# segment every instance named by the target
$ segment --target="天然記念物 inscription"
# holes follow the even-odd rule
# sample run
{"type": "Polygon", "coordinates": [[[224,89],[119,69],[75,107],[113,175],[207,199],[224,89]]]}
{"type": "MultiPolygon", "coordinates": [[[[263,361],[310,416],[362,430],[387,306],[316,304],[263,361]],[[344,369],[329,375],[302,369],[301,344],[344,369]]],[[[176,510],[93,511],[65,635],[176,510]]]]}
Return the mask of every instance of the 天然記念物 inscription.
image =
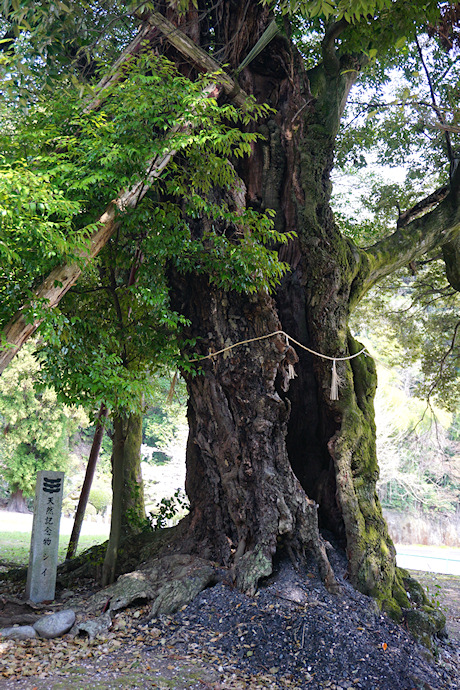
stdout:
{"type": "Polygon", "coordinates": [[[55,588],[59,540],[59,533],[64,477],[64,472],[40,471],[37,476],[34,509],[34,514],[26,589],[26,596],[35,603],[54,600],[55,588]]]}

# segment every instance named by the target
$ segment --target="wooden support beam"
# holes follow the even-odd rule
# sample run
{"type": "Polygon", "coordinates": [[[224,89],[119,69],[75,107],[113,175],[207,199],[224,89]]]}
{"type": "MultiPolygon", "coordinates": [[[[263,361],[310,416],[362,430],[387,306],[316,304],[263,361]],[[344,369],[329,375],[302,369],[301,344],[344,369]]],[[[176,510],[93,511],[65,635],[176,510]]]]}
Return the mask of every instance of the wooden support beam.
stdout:
{"type": "MultiPolygon", "coordinates": [[[[120,224],[119,213],[136,206],[142,200],[152,184],[159,176],[176,153],[176,149],[172,148],[164,154],[147,161],[145,178],[129,189],[123,191],[108,206],[96,222],[98,228],[91,236],[87,250],[81,254],[80,260],[65,263],[55,268],[35,291],[36,300],[46,301],[46,308],[51,310],[77,281],[85,267],[103,248],[120,224]]],[[[31,319],[30,314],[32,305],[31,301],[20,308],[3,330],[0,351],[0,375],[28,339],[35,333],[43,318],[31,319]]],[[[169,132],[170,137],[177,133],[190,131],[190,124],[184,121],[176,124],[169,132]]],[[[223,87],[211,84],[203,92],[203,98],[218,96],[223,87]]]]}
{"type": "Polygon", "coordinates": [[[198,67],[202,71],[213,73],[217,73],[216,80],[222,87],[225,93],[234,103],[240,107],[244,107],[248,96],[239,86],[237,81],[224,72],[222,66],[197,45],[185,34],[160,13],[156,11],[152,11],[142,17],[146,22],[158,28],[166,39],[185,57],[198,67]]]}
{"type": "MultiPolygon", "coordinates": [[[[56,306],[72,286],[76,283],[84,268],[103,248],[119,225],[119,212],[136,206],[145,195],[154,179],[158,178],[161,173],[176,152],[172,150],[166,154],[151,160],[147,166],[148,173],[145,179],[122,193],[108,205],[97,221],[98,228],[91,236],[87,250],[82,254],[79,261],[69,262],[56,267],[35,291],[36,300],[46,300],[46,308],[50,309],[56,306]]],[[[3,330],[2,338],[6,344],[0,350],[0,375],[22,346],[35,332],[43,319],[39,318],[31,321],[29,310],[32,305],[28,303],[17,312],[3,330]]]]}
{"type": "Polygon", "coordinates": [[[104,99],[103,96],[105,90],[110,86],[118,82],[124,75],[123,66],[136,55],[141,52],[143,44],[152,32],[152,28],[148,23],[144,23],[140,28],[138,33],[128,46],[124,50],[112,66],[110,70],[101,80],[98,84],[92,91],[92,96],[82,112],[87,113],[100,107],[104,99]]]}

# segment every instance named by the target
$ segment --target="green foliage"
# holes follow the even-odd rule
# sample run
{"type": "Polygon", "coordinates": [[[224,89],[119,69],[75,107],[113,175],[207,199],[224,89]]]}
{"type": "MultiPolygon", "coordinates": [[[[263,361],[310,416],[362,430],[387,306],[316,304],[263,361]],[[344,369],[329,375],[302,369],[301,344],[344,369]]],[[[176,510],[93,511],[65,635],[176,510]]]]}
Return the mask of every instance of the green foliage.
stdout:
{"type": "Polygon", "coordinates": [[[137,25],[126,22],[127,8],[126,4],[117,0],[66,2],[43,0],[39,2],[14,2],[3,0],[0,13],[0,35],[8,37],[0,46],[0,69],[3,92],[21,106],[26,108],[30,99],[44,90],[51,91],[64,76],[67,81],[79,81],[82,89],[87,80],[98,76],[106,63],[110,63],[116,58],[121,46],[127,43],[136,33],[137,25]]]}
{"type": "Polygon", "coordinates": [[[79,233],[71,234],[72,220],[80,211],[79,202],[67,198],[62,190],[57,186],[52,171],[40,171],[29,168],[26,160],[20,158],[13,163],[9,162],[0,153],[0,323],[4,324],[21,305],[35,283],[59,263],[71,257],[77,258],[84,246],[82,237],[79,233]]]}
{"type": "MultiPolygon", "coordinates": [[[[304,58],[307,68],[314,69],[323,57],[323,38],[329,30],[336,31],[340,37],[336,44],[338,57],[353,56],[360,56],[368,69],[360,72],[362,80],[364,74],[368,88],[371,84],[382,94],[381,88],[388,79],[388,72],[392,65],[401,64],[411,52],[411,43],[415,33],[425,34],[428,25],[435,25],[440,19],[440,7],[436,0],[413,2],[409,0],[384,0],[365,2],[350,0],[343,2],[331,0],[297,1],[286,0],[276,3],[275,12],[289,15],[293,39],[304,58]]],[[[362,109],[366,112],[375,110],[375,106],[362,109]]],[[[281,19],[278,25],[283,26],[281,19]]]]}
{"type": "Polygon", "coordinates": [[[336,20],[345,19],[347,22],[354,23],[365,17],[371,13],[377,12],[390,6],[389,0],[282,0],[274,3],[270,0],[263,0],[263,4],[271,5],[272,3],[282,14],[297,15],[311,18],[320,17],[326,20],[336,20]]]}
{"type": "Polygon", "coordinates": [[[111,503],[112,499],[112,494],[110,482],[103,482],[99,479],[92,483],[89,499],[89,503],[96,509],[97,513],[103,513],[111,503]]]}
{"type": "Polygon", "coordinates": [[[0,418],[2,429],[0,441],[0,466],[3,477],[8,483],[11,491],[22,490],[27,497],[34,494],[36,475],[39,470],[65,470],[69,459],[69,440],[79,425],[85,425],[87,421],[86,417],[81,411],[58,404],[56,393],[50,388],[37,392],[35,386],[39,366],[32,354],[32,345],[27,345],[0,379],[0,418]]]}
{"type": "MultiPolygon", "coordinates": [[[[229,160],[249,153],[256,134],[241,132],[237,125],[266,114],[267,109],[252,102],[241,116],[232,105],[218,106],[214,99],[201,96],[213,81],[213,74],[193,82],[183,77],[165,60],[142,54],[124,69],[124,79],[105,90],[102,107],[82,114],[81,88],[76,77],[79,59],[92,53],[100,58],[110,54],[97,5],[83,4],[77,8],[61,3],[49,7],[46,2],[37,10],[10,7],[4,17],[18,37],[15,55],[30,55],[23,63],[33,65],[32,55],[41,55],[51,79],[52,97],[40,98],[36,88],[24,114],[15,108],[7,135],[0,140],[7,165],[15,171],[22,165],[50,178],[56,197],[76,206],[69,210],[66,240],[74,242],[92,228],[103,207],[124,188],[145,179],[145,162],[172,149],[179,152],[138,208],[123,215],[120,231],[72,294],[63,302],[61,312],[43,330],[47,344],[41,360],[48,363],[45,380],[58,383],[63,398],[91,405],[103,400],[123,409],[139,406],[151,373],[161,366],[188,365],[177,356],[183,319],[169,304],[167,271],[203,273],[218,287],[249,292],[275,287],[285,269],[269,246],[288,239],[274,231],[270,211],[263,215],[238,207],[237,180],[229,160]],[[65,36],[71,36],[70,47],[58,41],[58,26],[65,36]],[[56,80],[61,67],[71,68],[60,82],[56,80]],[[132,268],[135,272],[135,284],[128,283],[132,268]],[[191,126],[170,129],[179,122],[191,126]],[[52,59],[58,67],[53,74],[52,59]]],[[[380,68],[375,57],[393,41],[395,51],[405,50],[405,59],[413,60],[414,50],[405,48],[403,39],[416,25],[438,16],[436,3],[412,4],[382,0],[315,1],[277,4],[277,12],[294,14],[308,29],[308,40],[318,55],[319,39],[330,22],[344,19],[346,24],[338,50],[349,50],[354,41],[372,62],[367,83],[380,68]]],[[[374,146],[382,129],[378,107],[364,109],[364,126],[360,103],[350,116],[354,122],[349,140],[344,136],[342,160],[346,163],[358,148],[352,142],[361,126],[360,146],[374,146]]],[[[27,284],[4,280],[4,322],[29,295],[40,269],[40,260],[34,271],[19,271],[26,263],[21,257],[17,272],[32,277],[27,284]]],[[[134,11],[110,1],[104,8],[106,19],[114,28],[122,11],[134,11]]],[[[386,153],[399,151],[400,121],[390,127],[392,137],[386,136],[386,153]]],[[[415,103],[412,90],[403,84],[395,101],[395,108],[415,103]]],[[[344,213],[341,226],[356,239],[359,233],[344,213]]],[[[101,61],[96,70],[100,76],[105,68],[101,61]]],[[[42,253],[32,252],[35,261],[42,253]]],[[[431,109],[424,106],[423,115],[431,109]]]]}
{"type": "MultiPolygon", "coordinates": [[[[188,364],[178,357],[183,317],[169,306],[168,271],[203,273],[218,287],[249,292],[272,289],[286,269],[270,246],[287,240],[289,236],[274,231],[270,210],[263,215],[240,204],[239,182],[228,158],[246,155],[258,135],[233,126],[241,122],[248,124],[268,110],[251,100],[241,115],[232,105],[218,106],[215,100],[203,96],[214,78],[211,74],[192,82],[181,75],[169,61],[147,54],[129,62],[122,81],[105,90],[103,106],[96,111],[82,112],[82,103],[75,90],[67,86],[52,99],[41,100],[18,117],[12,134],[0,138],[0,145],[12,171],[29,169],[53,181],[54,198],[66,200],[79,215],[69,215],[64,237],[81,249],[81,238],[91,231],[105,206],[125,188],[145,180],[147,161],[177,151],[175,157],[136,208],[121,212],[119,230],[57,310],[47,315],[42,330],[45,342],[41,355],[43,384],[54,384],[63,400],[93,407],[101,402],[123,410],[138,409],[156,368],[188,364]]],[[[4,323],[35,286],[35,274],[47,272],[40,251],[30,252],[37,270],[20,273],[31,277],[27,284],[5,280],[4,291],[14,292],[15,302],[5,300],[4,323]]],[[[27,260],[19,256],[18,273],[25,268],[27,260]]],[[[40,306],[33,304],[34,315],[40,306]]]]}
{"type": "Polygon", "coordinates": [[[171,497],[161,499],[159,504],[157,510],[150,513],[150,528],[155,531],[170,526],[171,523],[175,523],[187,513],[189,506],[188,499],[183,490],[179,488],[175,492],[171,497]]]}
{"type": "Polygon", "coordinates": [[[442,586],[437,583],[435,583],[431,589],[428,584],[426,587],[426,593],[428,601],[430,606],[436,610],[448,613],[449,609],[442,603],[443,597],[442,586]]]}
{"type": "Polygon", "coordinates": [[[356,311],[356,320],[361,323],[367,322],[367,331],[379,331],[384,327],[389,344],[387,363],[400,367],[402,362],[413,371],[411,394],[452,413],[458,410],[460,399],[459,372],[460,350],[458,319],[460,295],[447,284],[442,261],[436,257],[428,259],[416,268],[416,275],[412,275],[406,270],[402,271],[383,283],[364,300],[356,311]]]}
{"type": "Polygon", "coordinates": [[[460,85],[460,68],[455,54],[444,49],[434,30],[427,34],[428,23],[436,23],[439,9],[427,5],[427,17],[419,17],[420,6],[416,2],[409,13],[407,3],[393,3],[387,19],[395,22],[394,35],[399,36],[398,24],[401,11],[406,10],[405,43],[393,52],[380,49],[381,29],[386,31],[384,23],[380,21],[373,26],[374,41],[378,49],[375,59],[370,61],[349,98],[338,141],[336,160],[341,175],[336,178],[343,190],[345,179],[352,194],[342,192],[335,205],[340,212],[339,222],[342,230],[360,244],[366,246],[393,231],[399,214],[412,207],[436,188],[448,182],[450,165],[448,140],[453,151],[457,151],[460,145],[459,128],[458,90],[460,85]]]}
{"type": "MultiPolygon", "coordinates": [[[[186,392],[184,380],[180,378],[175,382],[173,399],[167,404],[167,399],[171,382],[169,376],[156,378],[152,387],[146,411],[143,418],[143,443],[159,449],[167,449],[171,444],[180,427],[187,423],[185,411],[186,392]]],[[[156,463],[155,452],[152,456],[152,461],[156,463]]]]}

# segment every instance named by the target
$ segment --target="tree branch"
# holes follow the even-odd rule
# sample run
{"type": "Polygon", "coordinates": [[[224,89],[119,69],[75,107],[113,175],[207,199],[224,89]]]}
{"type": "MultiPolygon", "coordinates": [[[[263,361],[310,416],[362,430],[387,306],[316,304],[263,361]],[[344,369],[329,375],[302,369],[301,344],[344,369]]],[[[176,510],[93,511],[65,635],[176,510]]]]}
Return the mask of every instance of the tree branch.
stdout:
{"type": "Polygon", "coordinates": [[[364,252],[363,261],[367,263],[366,276],[359,284],[359,298],[384,277],[439,246],[444,245],[452,241],[458,236],[460,229],[460,175],[458,171],[453,179],[450,191],[444,199],[431,211],[420,217],[413,220],[403,227],[399,227],[393,234],[379,241],[364,252]]]}
{"type": "Polygon", "coordinates": [[[427,197],[409,209],[400,214],[397,223],[398,228],[406,226],[416,217],[427,211],[434,206],[440,203],[448,194],[450,189],[450,185],[444,185],[443,187],[439,188],[427,197]]]}
{"type": "Polygon", "coordinates": [[[451,287],[458,292],[460,291],[460,234],[457,234],[453,239],[442,246],[442,252],[446,270],[446,276],[451,287]]]}
{"type": "Polygon", "coordinates": [[[146,24],[140,28],[138,33],[135,37],[122,53],[112,66],[108,74],[103,77],[93,91],[92,99],[86,105],[83,112],[87,113],[100,107],[103,101],[102,94],[108,87],[118,82],[123,76],[123,72],[122,67],[134,56],[141,50],[144,40],[145,42],[152,31],[151,25],[146,24]]]}
{"type": "MultiPolygon", "coordinates": [[[[139,182],[129,189],[124,191],[108,205],[104,212],[97,221],[98,229],[91,237],[88,249],[81,255],[80,260],[58,266],[54,269],[40,286],[35,290],[35,297],[37,301],[46,300],[46,309],[51,309],[56,306],[71,287],[75,284],[85,267],[101,250],[120,224],[119,213],[131,208],[135,208],[145,195],[153,181],[159,176],[176,152],[173,148],[170,152],[154,158],[148,164],[149,173],[146,179],[139,182]]],[[[28,303],[19,310],[3,330],[2,339],[5,343],[0,350],[0,375],[22,346],[33,334],[44,318],[31,319],[28,312],[34,304],[28,303]]],[[[178,124],[170,133],[179,131],[182,127],[178,124]]]]}
{"type": "MultiPolygon", "coordinates": [[[[422,50],[417,35],[415,35],[415,41],[422,66],[424,70],[427,79],[433,107],[441,126],[446,124],[442,110],[437,103],[434,88],[428,68],[424,59],[422,50]]],[[[451,141],[450,134],[448,130],[444,128],[446,145],[448,159],[452,165],[454,158],[451,141]]]]}
{"type": "Polygon", "coordinates": [[[340,61],[336,53],[335,40],[338,38],[348,25],[348,22],[344,19],[342,19],[329,25],[326,30],[322,43],[322,53],[323,63],[327,73],[336,74],[340,68],[340,61]]]}
{"type": "Polygon", "coordinates": [[[451,355],[454,350],[455,345],[459,329],[460,329],[460,322],[457,322],[454,329],[453,334],[450,345],[442,357],[439,365],[439,369],[436,377],[429,389],[428,394],[428,401],[434,391],[440,380],[442,376],[447,359],[451,355]]]}

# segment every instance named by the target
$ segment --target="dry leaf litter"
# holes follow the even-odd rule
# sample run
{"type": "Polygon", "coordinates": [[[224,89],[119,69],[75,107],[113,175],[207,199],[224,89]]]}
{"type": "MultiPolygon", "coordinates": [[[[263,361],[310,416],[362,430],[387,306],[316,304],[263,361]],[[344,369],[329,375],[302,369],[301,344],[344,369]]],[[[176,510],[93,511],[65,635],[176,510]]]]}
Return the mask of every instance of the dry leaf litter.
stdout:
{"type": "MultiPolygon", "coordinates": [[[[53,640],[0,641],[0,688],[38,690],[65,688],[150,688],[233,690],[268,688],[296,688],[340,690],[435,690],[460,688],[458,640],[439,640],[436,662],[404,629],[379,612],[373,600],[355,591],[346,580],[346,562],[343,554],[333,551],[331,561],[343,590],[342,596],[329,595],[321,582],[312,561],[299,574],[288,561],[281,561],[255,597],[248,597],[222,582],[202,592],[188,605],[174,615],[151,618],[149,603],[141,602],[113,616],[111,628],[95,637],[67,635],[53,640]]],[[[76,593],[62,592],[67,601],[47,610],[73,606],[81,623],[88,617],[83,603],[96,589],[95,583],[89,583],[76,593]]]]}

